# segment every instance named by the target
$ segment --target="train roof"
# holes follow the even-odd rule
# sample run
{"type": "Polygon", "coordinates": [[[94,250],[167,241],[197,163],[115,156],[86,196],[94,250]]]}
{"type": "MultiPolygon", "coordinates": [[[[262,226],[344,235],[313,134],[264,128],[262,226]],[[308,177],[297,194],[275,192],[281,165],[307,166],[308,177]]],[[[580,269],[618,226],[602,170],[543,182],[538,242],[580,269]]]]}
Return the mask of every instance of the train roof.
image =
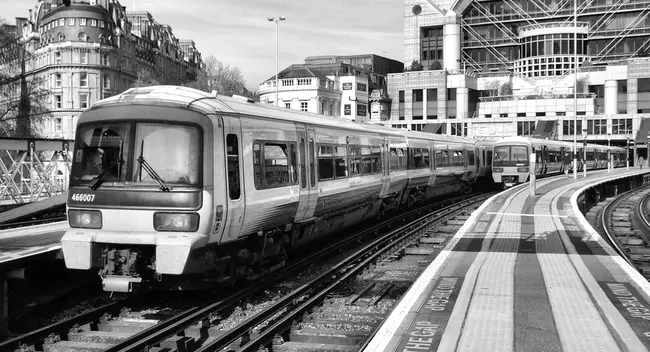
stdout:
{"type": "MultiPolygon", "coordinates": [[[[317,125],[333,128],[341,128],[361,132],[382,133],[398,137],[432,139],[431,133],[404,130],[366,123],[359,123],[340,118],[299,111],[265,104],[261,104],[245,97],[231,97],[208,93],[188,87],[174,86],[151,86],[147,87],[132,88],[118,95],[101,100],[95,103],[89,110],[93,110],[113,106],[144,105],[154,105],[189,109],[204,114],[218,114],[246,116],[262,116],[266,118],[317,125]]],[[[435,139],[440,141],[474,143],[476,142],[468,138],[442,135],[433,135],[435,139]]]]}

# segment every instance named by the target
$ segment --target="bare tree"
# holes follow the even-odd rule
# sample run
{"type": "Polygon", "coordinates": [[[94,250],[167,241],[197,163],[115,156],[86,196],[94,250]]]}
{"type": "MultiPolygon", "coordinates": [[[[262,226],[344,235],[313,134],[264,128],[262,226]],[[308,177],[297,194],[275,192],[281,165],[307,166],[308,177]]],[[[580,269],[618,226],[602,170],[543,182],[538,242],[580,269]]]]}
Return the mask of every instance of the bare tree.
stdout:
{"type": "Polygon", "coordinates": [[[132,85],[133,88],[144,87],[151,86],[160,85],[161,83],[155,72],[148,69],[144,68],[137,71],[137,79],[132,85]]]}
{"type": "Polygon", "coordinates": [[[32,59],[32,54],[26,49],[24,44],[16,37],[12,26],[7,25],[4,20],[0,18],[0,134],[21,137],[38,136],[38,126],[42,125],[42,121],[49,115],[50,107],[48,103],[49,93],[45,87],[46,78],[27,71],[27,63],[32,59]]]}
{"type": "Polygon", "coordinates": [[[257,99],[259,94],[249,91],[245,86],[245,79],[240,69],[218,60],[215,56],[211,55],[205,58],[203,68],[197,75],[195,80],[184,84],[185,86],[208,92],[215,90],[220,94],[225,95],[231,95],[235,94],[257,99]]]}

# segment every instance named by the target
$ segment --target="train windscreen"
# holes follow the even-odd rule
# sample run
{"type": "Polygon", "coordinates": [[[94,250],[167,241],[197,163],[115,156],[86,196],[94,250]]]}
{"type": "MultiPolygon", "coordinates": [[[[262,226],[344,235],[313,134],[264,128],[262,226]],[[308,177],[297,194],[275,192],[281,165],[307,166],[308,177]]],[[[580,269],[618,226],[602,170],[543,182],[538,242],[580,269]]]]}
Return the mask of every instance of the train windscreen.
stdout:
{"type": "Polygon", "coordinates": [[[515,145],[511,146],[494,146],[493,165],[515,165],[513,164],[529,162],[528,147],[524,146],[517,146],[515,145]]]}
{"type": "Polygon", "coordinates": [[[138,123],[104,123],[80,125],[77,132],[73,162],[71,172],[71,185],[95,184],[99,182],[126,182],[158,185],[163,189],[167,183],[194,185],[198,184],[200,179],[200,133],[197,127],[193,126],[148,122],[138,123]]]}

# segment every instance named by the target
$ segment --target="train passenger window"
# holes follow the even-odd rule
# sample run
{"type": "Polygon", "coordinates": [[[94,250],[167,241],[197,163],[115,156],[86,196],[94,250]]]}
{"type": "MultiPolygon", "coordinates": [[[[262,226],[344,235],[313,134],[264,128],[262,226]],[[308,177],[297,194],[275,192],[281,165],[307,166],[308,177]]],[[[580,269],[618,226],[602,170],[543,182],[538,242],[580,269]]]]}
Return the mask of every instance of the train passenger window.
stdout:
{"type": "Polygon", "coordinates": [[[399,169],[399,159],[398,155],[397,150],[396,148],[390,148],[389,159],[389,165],[390,171],[400,170],[399,169]]]}
{"type": "Polygon", "coordinates": [[[435,165],[437,169],[437,167],[441,167],[444,165],[443,158],[443,150],[437,149],[435,151],[435,165]]]}
{"type": "Polygon", "coordinates": [[[334,149],[335,176],[338,179],[347,177],[347,158],[346,147],[342,146],[335,146],[334,149]]]}
{"type": "Polygon", "coordinates": [[[404,154],[404,150],[400,148],[397,149],[397,154],[399,161],[399,169],[401,170],[405,170],[406,168],[406,155],[404,154]]]}
{"type": "Polygon", "coordinates": [[[451,165],[450,157],[449,156],[449,150],[441,150],[441,165],[443,166],[447,166],[451,165]]]}
{"type": "Polygon", "coordinates": [[[254,181],[256,189],[262,189],[262,176],[261,153],[261,147],[260,143],[256,142],[253,145],[253,153],[254,175],[254,181]]]}
{"type": "Polygon", "coordinates": [[[315,143],[314,141],[311,137],[309,140],[309,152],[310,174],[310,186],[313,187],[316,185],[316,179],[315,152],[315,143]]]}
{"type": "Polygon", "coordinates": [[[454,151],[454,164],[457,166],[463,166],[464,164],[464,152],[459,150],[460,151],[454,151]]]}
{"type": "Polygon", "coordinates": [[[227,157],[227,165],[228,183],[229,195],[230,199],[234,200],[240,198],[240,186],[239,163],[238,139],[237,135],[233,134],[228,134],[226,139],[227,157]]]}
{"type": "Polygon", "coordinates": [[[283,143],[279,143],[265,142],[263,150],[263,165],[264,169],[263,180],[265,184],[265,188],[274,188],[289,185],[290,182],[287,144],[283,143]]]}
{"type": "Polygon", "coordinates": [[[467,155],[468,165],[475,165],[475,154],[473,150],[469,150],[468,152],[467,150],[468,156],[467,155]]]}
{"type": "Polygon", "coordinates": [[[381,149],[380,147],[371,147],[371,153],[373,168],[373,173],[381,173],[382,171],[381,149]]]}
{"type": "Polygon", "coordinates": [[[422,168],[430,168],[430,161],[429,150],[427,149],[423,149],[421,150],[422,156],[422,168]]]}
{"type": "Polygon", "coordinates": [[[293,143],[290,144],[291,165],[291,174],[292,184],[296,184],[298,181],[297,162],[297,158],[296,145],[293,143]]]}
{"type": "Polygon", "coordinates": [[[330,180],[334,179],[334,170],[333,159],[334,147],[330,145],[318,145],[318,159],[319,177],[319,181],[330,180]]]}
{"type": "Polygon", "coordinates": [[[349,152],[349,162],[350,176],[359,176],[361,173],[361,147],[357,146],[348,146],[349,152]]]}
{"type": "Polygon", "coordinates": [[[301,164],[300,162],[301,182],[301,188],[305,188],[307,184],[306,171],[306,162],[307,164],[305,149],[305,140],[304,138],[300,138],[300,145],[299,149],[301,164]]]}
{"type": "Polygon", "coordinates": [[[373,161],[371,155],[371,151],[369,147],[361,147],[361,158],[362,156],[361,165],[361,173],[364,175],[372,174],[373,172],[372,167],[373,161]]]}

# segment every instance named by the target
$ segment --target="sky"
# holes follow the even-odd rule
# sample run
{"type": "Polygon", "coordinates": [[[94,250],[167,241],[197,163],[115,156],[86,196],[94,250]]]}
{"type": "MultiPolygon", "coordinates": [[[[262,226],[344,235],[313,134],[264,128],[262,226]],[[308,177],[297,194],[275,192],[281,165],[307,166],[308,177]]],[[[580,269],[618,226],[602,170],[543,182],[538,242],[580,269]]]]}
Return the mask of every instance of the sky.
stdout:
{"type": "MultiPolygon", "coordinates": [[[[120,3],[129,10],[134,9],[148,11],[160,23],[170,25],[176,37],[180,39],[192,39],[204,58],[212,54],[220,61],[239,68],[243,73],[248,89],[258,90],[261,82],[275,75],[276,57],[276,25],[266,18],[283,16],[287,19],[279,23],[279,64],[280,70],[292,64],[303,63],[307,56],[332,55],[375,54],[403,62],[403,2],[398,0],[194,0],[125,0],[120,3]]],[[[11,24],[15,24],[15,17],[28,17],[28,11],[36,5],[36,0],[0,0],[0,17],[11,24]]]]}

